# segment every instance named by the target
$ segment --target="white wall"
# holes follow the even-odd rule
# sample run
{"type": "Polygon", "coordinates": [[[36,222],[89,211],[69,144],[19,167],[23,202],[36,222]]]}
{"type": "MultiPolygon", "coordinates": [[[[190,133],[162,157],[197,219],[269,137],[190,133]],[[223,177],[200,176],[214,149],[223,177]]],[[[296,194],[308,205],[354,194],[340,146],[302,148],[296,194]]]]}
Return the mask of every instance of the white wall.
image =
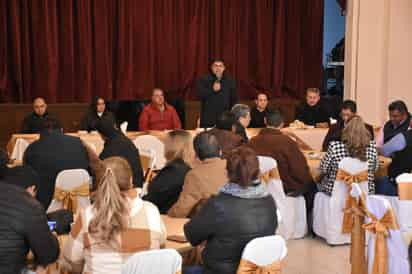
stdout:
{"type": "Polygon", "coordinates": [[[412,111],[412,0],[349,0],[346,30],[345,97],[358,101],[359,111],[366,121],[378,125],[382,124],[387,118],[387,106],[392,100],[399,99],[405,100],[412,111]]]}

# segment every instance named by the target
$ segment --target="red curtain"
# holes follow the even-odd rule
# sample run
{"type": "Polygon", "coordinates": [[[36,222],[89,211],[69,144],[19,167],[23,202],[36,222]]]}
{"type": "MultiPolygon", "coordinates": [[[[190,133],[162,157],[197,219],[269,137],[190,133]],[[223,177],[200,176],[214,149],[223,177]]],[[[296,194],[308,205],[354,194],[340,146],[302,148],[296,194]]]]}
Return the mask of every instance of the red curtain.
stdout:
{"type": "Polygon", "coordinates": [[[45,96],[49,102],[87,102],[94,94],[110,99],[120,99],[147,98],[153,87],[161,87],[173,95],[193,99],[196,95],[194,85],[196,78],[207,72],[208,64],[212,58],[224,58],[228,72],[237,79],[240,97],[245,99],[253,97],[256,88],[270,89],[274,96],[301,97],[306,87],[319,87],[321,82],[323,23],[323,0],[127,0],[40,0],[36,1],[16,0],[12,1],[0,0],[0,92],[9,102],[28,102],[37,96],[45,96]]]}

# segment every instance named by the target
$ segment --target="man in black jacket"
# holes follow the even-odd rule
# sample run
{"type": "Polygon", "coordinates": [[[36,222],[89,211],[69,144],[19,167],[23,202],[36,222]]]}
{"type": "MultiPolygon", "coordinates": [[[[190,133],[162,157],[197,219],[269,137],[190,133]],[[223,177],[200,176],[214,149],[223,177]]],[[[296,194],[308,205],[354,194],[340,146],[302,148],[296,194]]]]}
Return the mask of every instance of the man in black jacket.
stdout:
{"type": "MultiPolygon", "coordinates": [[[[37,97],[33,102],[33,112],[24,118],[22,125],[21,132],[22,133],[29,134],[36,133],[40,133],[44,126],[44,122],[51,117],[47,110],[47,105],[44,99],[40,97],[37,97]]],[[[57,119],[53,118],[57,123],[60,128],[60,124],[57,119]]]]}
{"type": "Polygon", "coordinates": [[[5,274],[12,274],[21,273],[22,269],[26,267],[26,257],[29,250],[33,252],[35,263],[40,266],[44,267],[56,261],[59,255],[59,245],[57,240],[51,233],[48,226],[45,211],[41,204],[37,201],[21,187],[0,182],[0,273],[5,274]]]}
{"type": "Polygon", "coordinates": [[[211,73],[208,74],[199,79],[197,83],[197,93],[201,101],[200,127],[205,128],[212,127],[215,125],[218,118],[225,111],[231,109],[233,105],[237,103],[238,98],[237,97],[236,85],[235,80],[225,73],[225,66],[222,60],[215,60],[211,66],[211,73]]]}
{"type": "Polygon", "coordinates": [[[124,158],[129,164],[132,170],[133,174],[133,183],[135,187],[142,187],[144,179],[143,174],[142,166],[141,165],[139,151],[132,141],[117,129],[109,121],[101,120],[96,126],[96,128],[102,137],[105,141],[104,148],[99,157],[102,161],[103,160],[110,157],[116,156],[124,158]]]}
{"type": "Polygon", "coordinates": [[[40,139],[30,144],[25,152],[23,162],[36,170],[40,177],[40,181],[38,185],[37,198],[46,210],[50,204],[54,194],[55,182],[58,172],[69,169],[88,169],[89,162],[87,153],[81,141],[78,137],[69,136],[63,134],[62,130],[58,125],[56,121],[52,119],[47,119],[44,124],[44,128],[40,134],[40,139]]]}
{"type": "Polygon", "coordinates": [[[320,93],[319,89],[315,88],[309,88],[306,92],[306,100],[299,105],[296,110],[296,119],[308,125],[319,127],[327,127],[329,122],[329,114],[322,102],[320,97],[320,93]]]}

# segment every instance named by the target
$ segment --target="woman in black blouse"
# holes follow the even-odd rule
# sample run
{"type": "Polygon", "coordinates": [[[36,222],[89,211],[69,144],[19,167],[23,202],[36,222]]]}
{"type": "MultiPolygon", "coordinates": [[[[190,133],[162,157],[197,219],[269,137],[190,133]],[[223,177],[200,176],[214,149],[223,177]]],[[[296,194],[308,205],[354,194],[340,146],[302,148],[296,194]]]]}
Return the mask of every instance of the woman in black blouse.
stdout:
{"type": "Polygon", "coordinates": [[[193,142],[191,134],[182,130],[176,130],[168,133],[165,145],[165,157],[168,161],[166,165],[155,177],[149,185],[148,194],[143,197],[143,199],[151,202],[157,206],[161,214],[166,214],[173,204],[176,203],[182,190],[186,174],[190,169],[195,157],[193,146],[193,142]]]}
{"type": "Polygon", "coordinates": [[[94,97],[89,109],[83,118],[81,124],[80,129],[83,130],[92,131],[96,130],[96,126],[99,121],[102,120],[106,120],[112,124],[115,125],[115,120],[114,116],[111,112],[106,109],[106,104],[104,99],[100,97],[94,97]]]}

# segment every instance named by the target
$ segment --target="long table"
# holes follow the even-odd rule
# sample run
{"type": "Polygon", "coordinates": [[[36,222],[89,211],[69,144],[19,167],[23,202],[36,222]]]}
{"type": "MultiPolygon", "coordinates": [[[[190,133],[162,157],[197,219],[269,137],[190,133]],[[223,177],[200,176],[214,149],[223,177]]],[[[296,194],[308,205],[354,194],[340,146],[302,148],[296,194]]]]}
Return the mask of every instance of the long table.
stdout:
{"type": "MultiPolygon", "coordinates": [[[[7,145],[7,150],[11,159],[19,161],[23,160],[23,155],[29,144],[39,139],[39,134],[13,134],[10,139],[7,145]]],[[[327,129],[313,128],[315,129],[296,129],[286,128],[281,130],[288,133],[292,133],[298,137],[314,150],[321,151],[323,140],[327,133],[327,129]]],[[[96,132],[92,133],[85,133],[79,132],[77,133],[66,133],[67,135],[79,137],[80,139],[96,148],[98,154],[102,151],[104,142],[100,135],[96,132]]],[[[138,132],[126,132],[127,137],[133,140],[139,136],[144,135],[152,135],[157,137],[162,141],[168,131],[140,131],[138,132]]],[[[261,129],[247,129],[247,133],[249,137],[253,137],[259,133],[261,129]]],[[[197,129],[193,130],[188,130],[193,136],[204,129],[197,129]]]]}

